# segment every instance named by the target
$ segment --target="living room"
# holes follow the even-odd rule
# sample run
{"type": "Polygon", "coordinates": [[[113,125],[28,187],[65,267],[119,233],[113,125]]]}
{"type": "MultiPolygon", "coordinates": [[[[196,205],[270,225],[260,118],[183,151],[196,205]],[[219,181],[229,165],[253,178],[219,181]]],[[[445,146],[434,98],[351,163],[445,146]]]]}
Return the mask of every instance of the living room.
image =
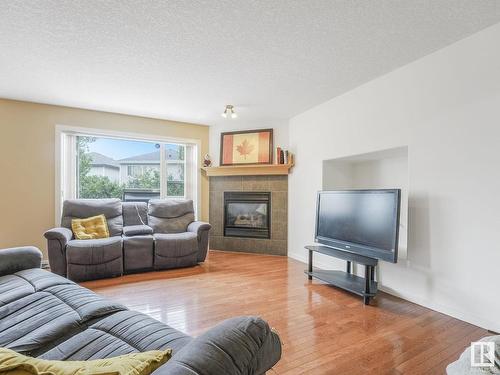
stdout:
{"type": "Polygon", "coordinates": [[[2,169],[0,231],[0,373],[11,374],[318,374],[469,374],[500,373],[500,304],[497,293],[499,207],[500,77],[500,1],[364,1],[358,2],[298,1],[249,2],[239,1],[5,1],[0,12],[0,148],[2,169]]]}

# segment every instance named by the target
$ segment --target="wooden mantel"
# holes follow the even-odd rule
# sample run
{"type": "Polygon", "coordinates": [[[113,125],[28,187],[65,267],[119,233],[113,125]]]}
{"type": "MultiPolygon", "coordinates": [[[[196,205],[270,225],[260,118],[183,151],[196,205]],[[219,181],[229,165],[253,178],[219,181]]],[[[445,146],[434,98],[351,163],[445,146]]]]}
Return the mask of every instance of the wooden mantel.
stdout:
{"type": "Polygon", "coordinates": [[[213,176],[246,176],[251,175],[255,176],[262,175],[288,175],[294,164],[273,164],[267,165],[262,164],[260,165],[242,165],[232,166],[210,167],[203,167],[202,170],[205,171],[206,175],[210,177],[213,176]]]}

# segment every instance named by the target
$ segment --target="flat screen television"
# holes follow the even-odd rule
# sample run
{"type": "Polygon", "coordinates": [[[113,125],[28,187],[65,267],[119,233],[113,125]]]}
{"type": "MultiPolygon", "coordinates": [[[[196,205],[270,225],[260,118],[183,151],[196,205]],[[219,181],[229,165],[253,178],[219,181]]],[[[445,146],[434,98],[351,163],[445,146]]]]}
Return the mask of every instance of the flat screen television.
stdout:
{"type": "Polygon", "coordinates": [[[341,250],[395,263],[397,262],[401,189],[378,189],[376,190],[352,190],[322,191],[318,193],[315,236],[316,242],[341,250]]]}

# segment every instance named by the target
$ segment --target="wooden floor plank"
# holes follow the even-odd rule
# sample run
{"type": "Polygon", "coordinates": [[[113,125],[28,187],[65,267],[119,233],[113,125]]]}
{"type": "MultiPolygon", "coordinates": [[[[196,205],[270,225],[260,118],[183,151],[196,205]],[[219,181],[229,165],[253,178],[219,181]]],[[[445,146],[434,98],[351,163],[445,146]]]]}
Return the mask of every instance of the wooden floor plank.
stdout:
{"type": "Polygon", "coordinates": [[[461,321],[381,292],[369,306],[363,305],[361,298],[317,281],[309,281],[303,272],[304,264],[286,257],[211,251],[208,260],[201,266],[176,270],[129,275],[123,277],[82,283],[87,287],[135,310],[143,312],[188,334],[196,336],[225,319],[238,315],[260,315],[280,333],[283,343],[283,358],[269,374],[349,374],[392,375],[411,374],[444,374],[447,364],[457,359],[460,354],[471,342],[488,335],[487,331],[461,321]]]}

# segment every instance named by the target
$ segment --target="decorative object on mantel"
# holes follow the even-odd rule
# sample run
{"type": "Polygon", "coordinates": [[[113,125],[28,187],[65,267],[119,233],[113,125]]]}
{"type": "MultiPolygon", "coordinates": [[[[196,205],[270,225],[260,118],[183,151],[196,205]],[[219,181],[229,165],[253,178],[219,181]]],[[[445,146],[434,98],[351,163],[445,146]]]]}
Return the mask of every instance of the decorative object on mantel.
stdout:
{"type": "Polygon", "coordinates": [[[205,154],[204,158],[204,162],[203,163],[204,167],[210,167],[212,166],[212,162],[211,158],[209,154],[205,154]]]}
{"type": "Polygon", "coordinates": [[[226,105],[224,112],[220,115],[225,118],[229,118],[234,119],[238,117],[235,111],[234,110],[234,106],[232,105],[226,105]]]}
{"type": "Polygon", "coordinates": [[[232,166],[210,167],[205,167],[201,169],[210,177],[223,176],[253,176],[276,175],[288,175],[290,171],[294,164],[274,164],[266,165],[242,165],[232,166]]]}
{"type": "Polygon", "coordinates": [[[292,153],[287,150],[283,149],[282,148],[278,146],[276,150],[276,157],[275,164],[294,164],[294,158],[292,153]]]}
{"type": "Polygon", "coordinates": [[[228,132],[221,133],[220,166],[247,165],[272,164],[273,160],[273,129],[262,129],[258,130],[252,130],[228,132]]]}

